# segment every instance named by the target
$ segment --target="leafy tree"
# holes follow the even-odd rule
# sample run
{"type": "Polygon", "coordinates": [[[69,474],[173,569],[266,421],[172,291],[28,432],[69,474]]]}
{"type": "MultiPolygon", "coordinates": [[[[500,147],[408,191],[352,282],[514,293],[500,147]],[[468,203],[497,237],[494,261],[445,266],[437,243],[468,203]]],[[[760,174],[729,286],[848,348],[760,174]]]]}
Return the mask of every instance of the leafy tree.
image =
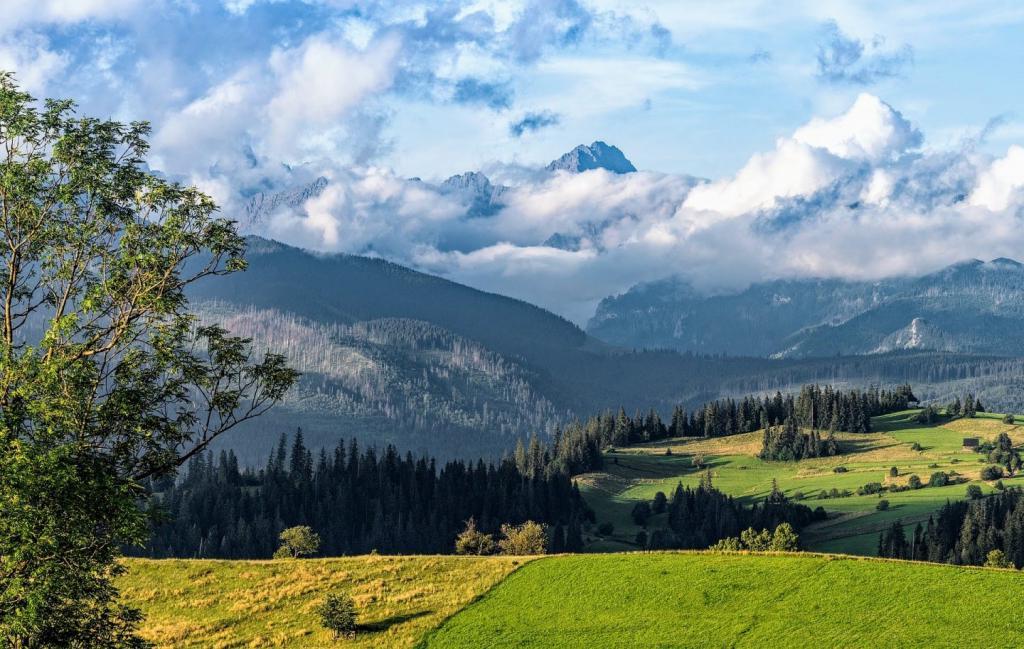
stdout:
{"type": "Polygon", "coordinates": [[[1013,414],[1007,413],[1002,417],[1002,423],[1006,424],[1011,425],[1015,423],[1015,418],[1013,414]]]}
{"type": "Polygon", "coordinates": [[[480,555],[486,555],[493,554],[497,548],[496,544],[492,536],[482,532],[477,529],[475,519],[471,516],[466,522],[466,527],[458,536],[455,543],[455,550],[456,554],[480,555]]]}
{"type": "Polygon", "coordinates": [[[772,533],[765,529],[758,532],[752,528],[748,528],[742,532],[739,538],[744,548],[754,551],[766,551],[771,549],[772,541],[772,533]]]}
{"type": "Polygon", "coordinates": [[[922,484],[920,479],[916,474],[912,474],[908,479],[908,487],[911,489],[918,489],[922,487],[922,484]]]}
{"type": "Polygon", "coordinates": [[[799,543],[798,536],[789,523],[781,523],[775,529],[772,535],[770,549],[774,551],[795,551],[799,550],[799,543]]]}
{"type": "Polygon", "coordinates": [[[548,545],[547,533],[544,525],[533,521],[527,521],[520,525],[502,525],[501,530],[504,537],[498,543],[503,554],[510,555],[533,555],[546,554],[548,545]]]}
{"type": "Polygon", "coordinates": [[[899,475],[899,471],[897,467],[896,466],[892,466],[889,471],[889,476],[892,477],[898,477],[899,475]]]}
{"type": "Polygon", "coordinates": [[[988,481],[1001,479],[1003,476],[1003,471],[1001,467],[994,465],[984,467],[980,474],[981,479],[988,481]]]}
{"type": "Polygon", "coordinates": [[[942,472],[935,472],[930,476],[928,485],[931,487],[940,487],[945,486],[949,484],[949,477],[946,473],[942,472]]]}
{"type": "Polygon", "coordinates": [[[967,499],[972,500],[977,500],[983,498],[983,493],[980,486],[976,484],[969,484],[966,489],[966,495],[967,499]]]}
{"type": "Polygon", "coordinates": [[[0,585],[0,636],[16,647],[55,646],[96,647],[140,645],[133,632],[141,616],[120,604],[112,580],[120,569],[116,561],[121,546],[143,543],[148,531],[146,513],[139,505],[145,481],[169,475],[217,437],[267,410],[284,395],[296,377],[278,354],[256,359],[245,341],[216,326],[201,326],[189,312],[184,288],[201,279],[245,269],[243,241],[232,222],[215,216],[216,204],[197,189],[169,183],[145,171],[149,126],[75,117],[73,102],[51,100],[41,107],[18,88],[11,75],[0,72],[0,585]]]}
{"type": "Polygon", "coordinates": [[[631,512],[632,519],[636,525],[645,527],[652,513],[651,506],[646,501],[642,501],[635,504],[631,512]]]}
{"type": "Polygon", "coordinates": [[[890,504],[887,499],[880,499],[875,506],[878,511],[884,511],[888,510],[890,504]]]}
{"type": "Polygon", "coordinates": [[[654,514],[661,514],[665,512],[667,505],[667,498],[664,492],[658,491],[653,498],[651,507],[654,514]]]}
{"type": "Polygon", "coordinates": [[[985,567],[996,568],[1001,568],[1005,569],[1014,567],[1008,559],[1003,551],[999,549],[992,549],[986,556],[985,567]]]}
{"type": "Polygon", "coordinates": [[[320,619],[323,626],[332,632],[334,639],[354,636],[356,631],[357,613],[353,599],[347,593],[331,593],[325,599],[315,610],[320,619]]]}
{"type": "Polygon", "coordinates": [[[279,537],[281,544],[273,557],[277,558],[297,558],[314,554],[319,550],[321,539],[309,526],[295,526],[284,530],[280,533],[279,537]]]}

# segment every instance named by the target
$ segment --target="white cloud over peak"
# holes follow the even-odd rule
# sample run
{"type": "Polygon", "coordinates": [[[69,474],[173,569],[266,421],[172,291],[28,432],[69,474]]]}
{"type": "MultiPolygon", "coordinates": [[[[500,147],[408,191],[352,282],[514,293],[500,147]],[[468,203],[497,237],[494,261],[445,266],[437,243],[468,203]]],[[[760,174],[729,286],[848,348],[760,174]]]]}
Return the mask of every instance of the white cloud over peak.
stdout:
{"type": "Polygon", "coordinates": [[[875,96],[862,92],[846,113],[830,119],[815,118],[794,133],[793,140],[824,149],[841,158],[874,162],[884,162],[921,145],[923,136],[903,115],[875,96]]]}

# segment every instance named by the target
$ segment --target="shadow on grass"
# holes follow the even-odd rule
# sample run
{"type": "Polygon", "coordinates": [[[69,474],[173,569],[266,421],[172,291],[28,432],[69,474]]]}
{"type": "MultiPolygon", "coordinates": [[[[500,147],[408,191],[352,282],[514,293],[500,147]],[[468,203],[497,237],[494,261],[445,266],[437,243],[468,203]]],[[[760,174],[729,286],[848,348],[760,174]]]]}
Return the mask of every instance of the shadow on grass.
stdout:
{"type": "Polygon", "coordinates": [[[386,631],[392,627],[431,614],[435,611],[427,610],[423,610],[418,612],[395,615],[378,621],[358,625],[358,632],[363,633],[374,633],[386,631]]]}

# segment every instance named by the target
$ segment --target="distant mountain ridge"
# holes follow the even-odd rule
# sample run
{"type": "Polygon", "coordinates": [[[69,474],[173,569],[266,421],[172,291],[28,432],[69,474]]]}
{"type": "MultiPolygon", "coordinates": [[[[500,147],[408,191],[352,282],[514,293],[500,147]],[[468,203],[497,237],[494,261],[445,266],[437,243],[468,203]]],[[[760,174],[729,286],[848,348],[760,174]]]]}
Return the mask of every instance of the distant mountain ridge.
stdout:
{"type": "Polygon", "coordinates": [[[871,283],[832,279],[779,280],[755,284],[736,294],[704,296],[676,278],[635,286],[624,294],[603,299],[587,328],[589,333],[610,343],[623,346],[669,348],[684,351],[793,358],[884,353],[903,350],[926,350],[1011,356],[1024,355],[1024,265],[1012,259],[1000,258],[987,262],[968,260],[920,277],[892,278],[871,283]]]}

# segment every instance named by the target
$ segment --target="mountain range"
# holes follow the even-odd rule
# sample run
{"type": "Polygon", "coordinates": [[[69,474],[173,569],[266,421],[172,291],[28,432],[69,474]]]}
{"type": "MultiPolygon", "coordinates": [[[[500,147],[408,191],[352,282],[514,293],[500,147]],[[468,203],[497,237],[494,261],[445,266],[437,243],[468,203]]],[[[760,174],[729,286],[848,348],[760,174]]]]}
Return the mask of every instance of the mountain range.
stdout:
{"type": "Polygon", "coordinates": [[[738,293],[705,296],[677,277],[640,285],[623,294],[602,300],[586,330],[609,343],[629,347],[664,348],[701,353],[791,358],[875,354],[906,350],[924,350],[1010,356],[1024,355],[1024,265],[1001,257],[988,262],[969,260],[920,277],[902,277],[870,282],[818,279],[780,280],[755,284],[738,293]]]}
{"type": "Polygon", "coordinates": [[[866,356],[779,359],[681,353],[674,350],[631,350],[604,342],[557,315],[518,300],[478,290],[376,258],[341,254],[317,254],[258,237],[249,237],[246,272],[204,280],[190,289],[191,304],[204,322],[219,322],[236,334],[251,338],[255,348],[282,352],[303,377],[281,405],[223,441],[246,463],[263,463],[281,434],[301,427],[311,448],[333,447],[340,438],[357,438],[367,444],[394,443],[400,448],[445,457],[498,457],[530,434],[550,435],[573,419],[622,406],[631,412],[655,408],[666,418],[677,403],[692,408],[717,397],[790,389],[812,381],[854,386],[911,381],[922,398],[944,398],[969,388],[995,403],[1018,401],[1024,360],[913,349],[866,356]]]}

